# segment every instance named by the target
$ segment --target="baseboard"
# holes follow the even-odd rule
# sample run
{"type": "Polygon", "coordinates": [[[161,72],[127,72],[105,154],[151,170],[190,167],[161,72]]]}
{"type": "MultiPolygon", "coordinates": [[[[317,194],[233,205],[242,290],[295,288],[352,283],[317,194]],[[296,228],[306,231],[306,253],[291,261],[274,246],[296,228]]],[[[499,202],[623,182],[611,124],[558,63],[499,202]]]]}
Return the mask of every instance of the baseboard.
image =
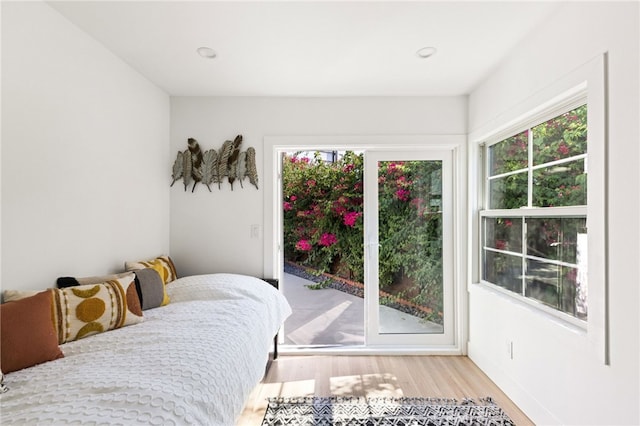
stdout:
{"type": "Polygon", "coordinates": [[[553,425],[559,425],[563,423],[542,405],[538,400],[515,380],[505,372],[501,366],[484,357],[476,351],[473,344],[470,341],[467,345],[468,353],[468,357],[510,398],[519,408],[523,412],[536,424],[553,425]]]}

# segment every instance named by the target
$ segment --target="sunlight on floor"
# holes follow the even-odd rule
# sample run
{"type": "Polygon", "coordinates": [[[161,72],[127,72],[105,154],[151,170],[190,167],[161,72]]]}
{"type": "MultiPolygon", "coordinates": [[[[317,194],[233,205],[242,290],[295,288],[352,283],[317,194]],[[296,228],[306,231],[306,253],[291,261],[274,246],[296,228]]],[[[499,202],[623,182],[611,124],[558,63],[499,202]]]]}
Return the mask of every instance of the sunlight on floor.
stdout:
{"type": "Polygon", "coordinates": [[[330,383],[331,395],[340,396],[351,396],[382,397],[400,397],[404,396],[401,388],[400,388],[396,377],[390,374],[368,374],[366,375],[360,375],[336,377],[330,377],[330,383]]]}
{"type": "Polygon", "coordinates": [[[267,406],[267,398],[276,397],[291,397],[314,396],[316,391],[316,381],[312,379],[308,380],[281,382],[270,383],[264,382],[253,390],[244,409],[243,413],[246,421],[250,424],[254,424],[259,425],[267,406]]]}
{"type": "Polygon", "coordinates": [[[295,344],[307,344],[312,341],[317,333],[322,332],[341,316],[353,303],[349,301],[346,301],[328,310],[307,323],[303,324],[297,329],[287,333],[287,337],[295,344]]]}

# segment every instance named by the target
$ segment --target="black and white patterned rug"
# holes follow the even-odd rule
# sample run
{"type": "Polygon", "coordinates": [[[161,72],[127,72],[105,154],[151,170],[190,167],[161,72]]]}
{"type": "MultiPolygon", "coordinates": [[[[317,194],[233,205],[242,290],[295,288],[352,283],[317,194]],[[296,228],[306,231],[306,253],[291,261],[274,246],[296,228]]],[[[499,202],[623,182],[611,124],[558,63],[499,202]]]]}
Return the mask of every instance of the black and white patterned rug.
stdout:
{"type": "Polygon", "coordinates": [[[300,397],[296,398],[269,398],[268,407],[261,426],[361,426],[427,426],[514,425],[513,421],[494,402],[490,397],[477,400],[467,399],[460,400],[436,398],[373,398],[351,397],[300,397]]]}

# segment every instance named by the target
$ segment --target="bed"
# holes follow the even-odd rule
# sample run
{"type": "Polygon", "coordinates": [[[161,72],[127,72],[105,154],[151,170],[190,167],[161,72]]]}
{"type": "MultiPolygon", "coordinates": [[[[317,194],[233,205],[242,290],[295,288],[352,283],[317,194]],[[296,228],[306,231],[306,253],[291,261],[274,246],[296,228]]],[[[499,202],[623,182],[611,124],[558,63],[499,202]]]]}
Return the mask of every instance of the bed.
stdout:
{"type": "Polygon", "coordinates": [[[3,381],[10,390],[0,396],[1,421],[2,425],[17,424],[83,424],[234,425],[251,391],[264,375],[274,337],[291,310],[286,300],[274,287],[257,278],[234,274],[212,274],[178,278],[165,287],[171,301],[168,305],[144,311],[144,321],[60,345],[65,357],[6,374],[3,381]]]}

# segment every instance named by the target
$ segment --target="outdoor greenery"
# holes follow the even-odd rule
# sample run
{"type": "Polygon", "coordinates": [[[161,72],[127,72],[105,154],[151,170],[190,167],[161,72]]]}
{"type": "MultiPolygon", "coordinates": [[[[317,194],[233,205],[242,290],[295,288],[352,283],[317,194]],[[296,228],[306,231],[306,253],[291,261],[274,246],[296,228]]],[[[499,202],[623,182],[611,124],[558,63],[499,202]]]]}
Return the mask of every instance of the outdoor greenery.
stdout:
{"type": "Polygon", "coordinates": [[[533,190],[531,207],[552,207],[586,205],[587,182],[586,178],[585,159],[579,156],[587,153],[587,109],[584,105],[499,142],[489,147],[489,197],[489,209],[510,209],[528,206],[528,161],[529,133],[532,137],[532,167],[549,164],[533,171],[533,190]]]}
{"type": "MultiPolygon", "coordinates": [[[[363,247],[363,155],[348,151],[334,162],[325,162],[318,151],[312,159],[296,154],[283,156],[284,259],[312,267],[319,272],[327,272],[359,282],[364,282],[363,247]]],[[[442,309],[441,162],[409,161],[405,162],[380,162],[379,167],[379,222],[380,244],[379,281],[381,290],[421,306],[429,319],[441,323],[442,309]]],[[[382,303],[389,298],[381,298],[382,303]]]]}
{"type": "Polygon", "coordinates": [[[313,159],[291,155],[285,155],[283,161],[284,250],[286,260],[305,264],[313,267],[320,272],[331,272],[359,282],[363,282],[363,196],[362,192],[363,164],[363,156],[347,151],[337,162],[324,162],[318,152],[313,159]]]}

